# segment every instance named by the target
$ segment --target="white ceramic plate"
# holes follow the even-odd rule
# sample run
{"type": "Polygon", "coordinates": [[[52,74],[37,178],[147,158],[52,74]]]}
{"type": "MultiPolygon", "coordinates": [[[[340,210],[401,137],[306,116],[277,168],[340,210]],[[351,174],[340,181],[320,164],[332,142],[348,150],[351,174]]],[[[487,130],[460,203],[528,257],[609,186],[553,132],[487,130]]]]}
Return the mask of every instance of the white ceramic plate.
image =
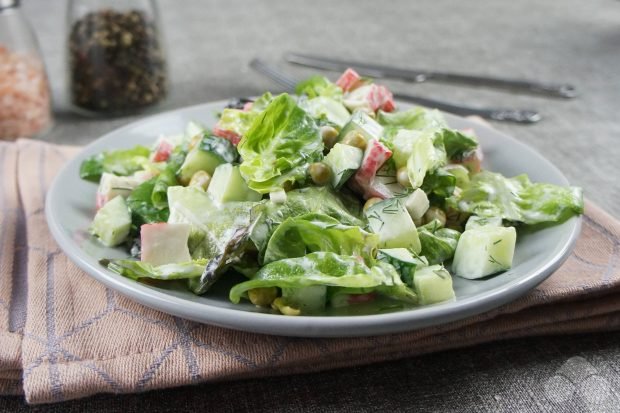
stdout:
{"type": "MultiPolygon", "coordinates": [[[[310,316],[290,317],[263,312],[250,304],[233,305],[227,298],[228,286],[224,283],[203,296],[197,296],[177,285],[155,287],[140,283],[111,272],[97,263],[100,258],[119,258],[128,256],[124,250],[103,247],[86,232],[94,214],[96,185],[79,179],[79,166],[85,158],[105,150],[131,147],[137,144],[151,145],[160,134],[176,134],[183,130],[188,121],[195,120],[206,125],[213,125],[216,120],[215,115],[227,102],[221,101],[176,110],[146,118],[109,133],[89,145],[63,168],[54,181],[48,194],[46,204],[46,215],[51,232],[62,249],[78,266],[104,284],[134,300],[154,309],[196,321],[240,330],[279,335],[321,337],[359,336],[392,333],[440,324],[478,314],[514,300],[536,286],[550,275],[570,254],[580,230],[581,218],[573,218],[560,225],[529,234],[519,235],[512,269],[489,279],[467,280],[454,276],[455,301],[379,314],[363,315],[310,316]]],[[[447,121],[455,128],[471,128],[476,131],[485,155],[484,167],[508,176],[527,173],[532,180],[562,185],[569,185],[560,171],[538,153],[514,139],[497,131],[462,118],[446,114],[447,121]]]]}

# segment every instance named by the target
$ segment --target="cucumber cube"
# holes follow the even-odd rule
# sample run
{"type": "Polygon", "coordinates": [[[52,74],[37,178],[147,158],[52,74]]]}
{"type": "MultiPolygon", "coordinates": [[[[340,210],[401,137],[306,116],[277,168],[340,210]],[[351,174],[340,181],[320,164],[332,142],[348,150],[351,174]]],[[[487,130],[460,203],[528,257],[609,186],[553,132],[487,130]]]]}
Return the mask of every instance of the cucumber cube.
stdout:
{"type": "Polygon", "coordinates": [[[379,235],[380,240],[379,245],[380,248],[406,248],[411,249],[414,253],[419,254],[421,250],[421,245],[417,229],[409,214],[398,198],[392,198],[376,203],[366,210],[365,214],[369,222],[370,229],[375,233],[379,235]]]}
{"type": "Polygon", "coordinates": [[[434,265],[427,267],[423,267],[416,271],[414,278],[414,289],[419,298],[420,304],[425,305],[441,302],[453,299],[455,295],[453,288],[451,275],[446,269],[439,265],[434,265]]]}
{"type": "Polygon", "coordinates": [[[481,217],[476,215],[472,215],[468,220],[465,227],[465,230],[468,230],[477,228],[490,226],[491,227],[502,227],[502,217],[481,217]]]}
{"type": "Polygon", "coordinates": [[[399,273],[403,281],[412,288],[414,285],[413,281],[416,268],[420,265],[427,265],[422,260],[415,258],[409,250],[404,248],[392,248],[390,249],[379,249],[377,255],[378,260],[391,264],[399,273]]]}
{"type": "Polygon", "coordinates": [[[327,290],[326,286],[320,285],[312,286],[297,288],[282,288],[282,296],[287,304],[294,308],[300,309],[302,314],[317,312],[323,310],[326,304],[326,294],[327,290]]]}
{"type": "Polygon", "coordinates": [[[413,150],[414,143],[422,133],[421,131],[415,130],[400,129],[392,139],[393,159],[397,169],[406,166],[409,158],[413,150]]]}
{"type": "Polygon", "coordinates": [[[117,196],[100,208],[96,214],[90,228],[90,232],[97,237],[98,237],[102,244],[111,247],[116,246],[125,241],[130,231],[131,223],[131,216],[125,200],[122,196],[117,196]]]}
{"type": "Polygon", "coordinates": [[[207,193],[210,194],[215,201],[221,203],[236,201],[259,201],[263,195],[248,188],[247,184],[241,175],[238,166],[227,163],[218,166],[215,170],[208,188],[207,193]]]}
{"type": "Polygon", "coordinates": [[[285,190],[281,188],[279,190],[273,191],[269,193],[270,200],[275,204],[282,204],[286,203],[287,198],[287,194],[285,190]]]}
{"type": "Polygon", "coordinates": [[[206,171],[209,175],[213,175],[215,168],[221,164],[234,162],[237,157],[237,153],[233,144],[226,139],[214,136],[205,135],[201,140],[187,155],[178,172],[179,181],[186,186],[189,183],[194,173],[201,170],[206,171]]]}
{"type": "Polygon", "coordinates": [[[97,191],[97,204],[99,208],[117,196],[128,197],[131,193],[141,182],[133,176],[119,176],[103,171],[97,191]]]}
{"type": "Polygon", "coordinates": [[[422,189],[418,188],[405,199],[405,206],[411,217],[414,221],[421,219],[428,209],[430,204],[428,198],[426,194],[422,189]]]}
{"type": "Polygon", "coordinates": [[[334,189],[340,189],[346,182],[361,166],[364,152],[359,148],[344,144],[336,143],[324,159],[324,163],[328,165],[332,171],[332,185],[334,189]]]}
{"type": "Polygon", "coordinates": [[[479,228],[469,229],[463,232],[459,239],[452,264],[452,269],[455,274],[461,277],[469,279],[475,279],[484,277],[511,268],[516,242],[516,231],[514,227],[502,227],[484,226],[479,228]]]}
{"type": "Polygon", "coordinates": [[[353,131],[360,133],[367,141],[374,139],[379,141],[383,134],[383,127],[363,111],[356,111],[351,117],[349,121],[342,129],[337,140],[342,141],[347,134],[353,131]]]}

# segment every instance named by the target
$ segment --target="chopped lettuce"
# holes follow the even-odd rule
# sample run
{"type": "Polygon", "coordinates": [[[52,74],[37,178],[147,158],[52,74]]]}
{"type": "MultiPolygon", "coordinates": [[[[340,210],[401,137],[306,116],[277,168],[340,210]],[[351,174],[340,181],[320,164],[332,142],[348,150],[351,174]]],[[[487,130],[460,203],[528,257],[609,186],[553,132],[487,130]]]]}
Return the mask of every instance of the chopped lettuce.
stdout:
{"type": "Polygon", "coordinates": [[[158,178],[155,177],[141,184],[133,190],[127,199],[127,204],[131,212],[132,218],[132,229],[137,233],[141,225],[151,223],[164,222],[168,221],[169,211],[168,207],[160,208],[156,207],[153,203],[153,192],[158,178]]]}
{"type": "Polygon", "coordinates": [[[273,96],[268,91],[255,101],[252,104],[249,110],[245,111],[239,109],[227,108],[222,111],[220,118],[218,122],[218,127],[222,129],[234,132],[240,136],[244,136],[250,128],[256,117],[266,108],[273,98],[273,96]]]}
{"type": "Polygon", "coordinates": [[[324,97],[330,98],[340,102],[342,101],[343,93],[342,89],[338,86],[330,81],[324,76],[315,75],[297,84],[295,91],[297,95],[305,95],[309,98],[324,97]]]}
{"type": "Polygon", "coordinates": [[[240,169],[250,188],[260,193],[268,193],[281,188],[287,183],[291,184],[306,180],[308,164],[322,159],[323,143],[319,130],[314,120],[303,110],[297,106],[294,99],[287,94],[282,94],[274,99],[265,110],[255,120],[238,145],[238,149],[243,160],[240,169]]]}
{"type": "Polygon", "coordinates": [[[321,96],[310,99],[300,99],[299,106],[320,123],[323,124],[327,123],[341,128],[348,122],[351,117],[350,113],[342,103],[332,98],[321,96]]]}
{"type": "Polygon", "coordinates": [[[191,223],[191,230],[188,245],[193,259],[205,258],[210,259],[223,253],[227,243],[231,240],[238,229],[250,226],[250,217],[252,208],[258,204],[254,202],[230,202],[223,206],[215,203],[208,194],[196,188],[190,187],[175,186],[168,188],[168,199],[170,212],[169,223],[191,223]]]}
{"type": "Polygon", "coordinates": [[[189,279],[189,288],[196,294],[203,294],[224,275],[230,266],[238,265],[247,269],[247,265],[251,260],[246,259],[246,253],[249,249],[251,245],[249,238],[252,228],[252,224],[248,225],[249,226],[237,228],[233,234],[226,240],[219,254],[209,260],[200,278],[189,279]]]}
{"type": "Polygon", "coordinates": [[[319,213],[332,217],[344,225],[363,226],[365,222],[360,218],[361,208],[359,202],[348,198],[342,193],[336,193],[328,187],[308,187],[287,192],[287,197],[284,203],[275,203],[271,201],[267,201],[263,204],[258,205],[254,208],[253,215],[259,217],[251,236],[251,238],[259,252],[259,258],[263,256],[269,240],[276,228],[289,217],[294,217],[310,213],[319,213]]]}
{"type": "Polygon", "coordinates": [[[269,240],[264,257],[264,262],[267,263],[288,258],[300,257],[312,252],[324,251],[336,253],[340,255],[349,255],[360,256],[369,264],[374,261],[372,256],[378,245],[378,235],[366,232],[357,226],[343,225],[336,219],[324,214],[312,213],[296,217],[288,218],[278,226],[269,240]]]}
{"type": "Polygon", "coordinates": [[[490,217],[498,216],[506,220],[528,224],[537,224],[547,222],[561,222],[575,215],[582,214],[584,208],[582,190],[576,187],[565,187],[544,183],[532,183],[525,174],[511,178],[507,178],[498,173],[483,171],[473,176],[468,186],[458,195],[450,199],[449,203],[461,211],[471,213],[483,217],[490,217]]]}
{"type": "Polygon", "coordinates": [[[107,264],[107,268],[114,272],[132,279],[136,279],[147,278],[164,280],[185,279],[200,277],[204,270],[208,260],[201,259],[183,263],[174,263],[155,266],[145,262],[138,261],[127,259],[120,259],[118,260],[110,260],[107,264]]]}
{"type": "Polygon", "coordinates": [[[447,157],[452,160],[458,160],[468,153],[474,150],[479,146],[476,138],[474,135],[451,129],[444,128],[441,132],[444,146],[446,151],[447,157]]]}
{"type": "Polygon", "coordinates": [[[394,267],[387,263],[379,262],[374,266],[370,267],[366,266],[361,259],[350,256],[343,256],[329,252],[315,252],[302,257],[285,259],[267,264],[259,270],[253,279],[236,285],[230,290],[230,300],[234,303],[239,303],[240,299],[251,289],[267,287],[292,288],[301,288],[310,286],[321,285],[332,287],[342,287],[355,289],[368,288],[391,297],[411,302],[416,302],[416,294],[403,283],[394,267]]]}
{"type": "Polygon", "coordinates": [[[183,163],[186,153],[179,145],[173,152],[167,162],[166,166],[156,178],[152,194],[152,204],[159,209],[164,209],[168,207],[167,192],[168,187],[180,185],[177,178],[177,172],[183,163]]]}
{"type": "Polygon", "coordinates": [[[137,171],[142,170],[147,163],[150,153],[150,149],[144,146],[138,145],[130,149],[126,149],[111,151],[107,151],[94,155],[83,161],[80,167],[80,178],[94,182],[99,182],[102,173],[106,172],[121,176],[127,176],[132,174],[137,171]]]}
{"type": "Polygon", "coordinates": [[[407,163],[407,170],[410,181],[414,189],[421,187],[427,174],[433,172],[438,168],[446,164],[447,162],[446,154],[442,139],[442,135],[436,131],[428,131],[417,138],[413,145],[412,151],[407,163]]]}
{"type": "Polygon", "coordinates": [[[420,107],[415,107],[404,111],[399,111],[389,112],[379,111],[377,114],[377,121],[385,128],[384,138],[389,141],[400,129],[419,130],[432,130],[449,127],[439,111],[427,109],[420,107]]]}
{"type": "Polygon", "coordinates": [[[422,247],[421,255],[425,257],[430,265],[442,263],[453,258],[461,233],[455,230],[447,228],[442,228],[441,224],[437,219],[430,223],[418,228],[418,233],[422,247]]]}
{"type": "Polygon", "coordinates": [[[440,167],[427,174],[423,183],[422,188],[426,193],[430,194],[432,193],[442,198],[446,198],[452,196],[456,186],[457,178],[448,170],[443,167],[440,167]]]}

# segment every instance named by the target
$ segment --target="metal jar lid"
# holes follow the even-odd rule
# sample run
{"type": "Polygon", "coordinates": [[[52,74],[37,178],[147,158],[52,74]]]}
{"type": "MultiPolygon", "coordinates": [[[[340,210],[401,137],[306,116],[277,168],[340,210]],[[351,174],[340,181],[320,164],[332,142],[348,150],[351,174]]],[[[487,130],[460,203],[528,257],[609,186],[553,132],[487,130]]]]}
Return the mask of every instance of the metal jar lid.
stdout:
{"type": "Polygon", "coordinates": [[[19,6],[20,1],[18,0],[0,0],[0,10],[8,9],[11,8],[15,8],[19,6]]]}

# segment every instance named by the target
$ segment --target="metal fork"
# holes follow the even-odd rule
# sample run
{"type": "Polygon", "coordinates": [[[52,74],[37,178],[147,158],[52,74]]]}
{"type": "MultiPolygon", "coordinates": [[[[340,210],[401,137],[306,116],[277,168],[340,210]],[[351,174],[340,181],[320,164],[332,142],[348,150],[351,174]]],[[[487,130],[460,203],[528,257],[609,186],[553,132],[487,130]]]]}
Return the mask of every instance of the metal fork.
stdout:
{"type": "MultiPolygon", "coordinates": [[[[394,97],[398,100],[410,102],[437,109],[462,116],[479,116],[486,119],[519,123],[524,124],[529,124],[537,122],[542,119],[541,115],[536,111],[532,110],[527,110],[500,108],[477,108],[454,104],[408,94],[395,93],[394,97]]],[[[275,81],[288,91],[293,92],[298,81],[294,78],[270,65],[258,58],[255,58],[248,63],[251,68],[275,81]]]]}

